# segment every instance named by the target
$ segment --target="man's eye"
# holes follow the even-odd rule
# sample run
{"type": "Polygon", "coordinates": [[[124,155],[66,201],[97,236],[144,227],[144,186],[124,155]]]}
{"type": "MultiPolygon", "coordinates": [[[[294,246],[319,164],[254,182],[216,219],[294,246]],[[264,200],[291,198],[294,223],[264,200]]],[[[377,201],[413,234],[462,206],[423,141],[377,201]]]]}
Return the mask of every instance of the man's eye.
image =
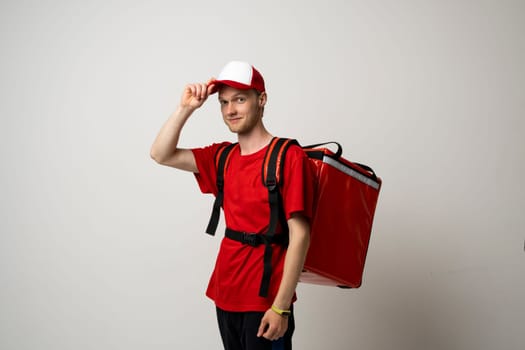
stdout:
{"type": "Polygon", "coordinates": [[[237,102],[242,103],[244,103],[246,100],[246,98],[242,97],[238,97],[237,100],[237,102]]]}

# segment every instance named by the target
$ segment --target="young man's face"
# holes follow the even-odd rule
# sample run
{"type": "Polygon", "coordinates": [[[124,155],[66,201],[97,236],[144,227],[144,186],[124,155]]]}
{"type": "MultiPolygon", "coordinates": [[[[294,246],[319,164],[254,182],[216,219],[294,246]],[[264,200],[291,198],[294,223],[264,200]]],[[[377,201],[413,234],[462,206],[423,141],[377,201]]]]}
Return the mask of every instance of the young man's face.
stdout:
{"type": "Polygon", "coordinates": [[[263,108],[266,101],[266,93],[257,94],[255,90],[241,90],[226,86],[222,86],[219,91],[219,100],[224,121],[231,131],[240,135],[248,134],[257,127],[262,126],[261,120],[263,112],[263,108]]]}

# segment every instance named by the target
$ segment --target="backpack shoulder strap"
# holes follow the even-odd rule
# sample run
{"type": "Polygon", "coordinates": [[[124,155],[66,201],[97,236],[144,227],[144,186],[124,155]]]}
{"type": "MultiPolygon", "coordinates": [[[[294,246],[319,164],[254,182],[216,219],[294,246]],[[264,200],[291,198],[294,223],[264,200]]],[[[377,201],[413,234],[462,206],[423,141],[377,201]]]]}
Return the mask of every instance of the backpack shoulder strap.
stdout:
{"type": "Polygon", "coordinates": [[[217,171],[217,179],[216,177],[217,191],[218,191],[214,202],[212,212],[206,231],[207,234],[214,235],[218,225],[220,214],[220,210],[223,204],[224,192],[223,194],[224,184],[224,174],[231,155],[231,151],[237,146],[237,143],[233,143],[226,146],[224,146],[218,149],[215,155],[215,160],[217,171]]]}
{"type": "MultiPolygon", "coordinates": [[[[292,144],[298,144],[296,140],[274,137],[271,141],[264,158],[262,169],[262,180],[264,185],[268,190],[268,195],[270,210],[270,220],[268,230],[264,235],[265,237],[264,267],[259,294],[262,297],[266,297],[268,293],[272,270],[272,258],[273,250],[270,242],[271,242],[277,228],[277,224],[280,220],[283,230],[287,231],[287,227],[280,189],[283,182],[284,164],[286,152],[292,144]]],[[[281,234],[287,234],[286,231],[281,234]]]]}
{"type": "Polygon", "coordinates": [[[269,195],[270,213],[270,223],[267,235],[269,234],[273,235],[275,232],[279,218],[280,203],[279,198],[280,193],[279,189],[283,183],[284,165],[287,149],[294,144],[298,145],[297,141],[293,139],[282,138],[274,137],[270,143],[264,159],[262,171],[262,179],[264,186],[268,189],[269,195]]]}

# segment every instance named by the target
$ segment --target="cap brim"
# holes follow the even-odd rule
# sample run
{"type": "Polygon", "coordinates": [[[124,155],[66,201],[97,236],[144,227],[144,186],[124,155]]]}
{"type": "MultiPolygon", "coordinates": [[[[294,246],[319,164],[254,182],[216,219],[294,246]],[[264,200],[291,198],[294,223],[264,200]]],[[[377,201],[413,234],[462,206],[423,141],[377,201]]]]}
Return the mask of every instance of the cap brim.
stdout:
{"type": "Polygon", "coordinates": [[[213,94],[217,92],[221,86],[225,86],[224,85],[232,87],[237,89],[244,90],[252,89],[254,87],[247,85],[235,81],[227,80],[214,80],[209,83],[209,85],[213,85],[210,94],[213,94]]]}

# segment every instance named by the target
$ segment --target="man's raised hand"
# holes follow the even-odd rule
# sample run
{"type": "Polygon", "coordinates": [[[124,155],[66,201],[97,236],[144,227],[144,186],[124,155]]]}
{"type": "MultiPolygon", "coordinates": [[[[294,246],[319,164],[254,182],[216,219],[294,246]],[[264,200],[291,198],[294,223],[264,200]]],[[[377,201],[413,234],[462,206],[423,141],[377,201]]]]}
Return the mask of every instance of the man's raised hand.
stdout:
{"type": "Polygon", "coordinates": [[[196,109],[202,106],[210,94],[212,94],[215,84],[211,83],[215,80],[212,78],[206,83],[195,83],[186,85],[183,92],[181,99],[181,107],[185,108],[196,109]]]}

